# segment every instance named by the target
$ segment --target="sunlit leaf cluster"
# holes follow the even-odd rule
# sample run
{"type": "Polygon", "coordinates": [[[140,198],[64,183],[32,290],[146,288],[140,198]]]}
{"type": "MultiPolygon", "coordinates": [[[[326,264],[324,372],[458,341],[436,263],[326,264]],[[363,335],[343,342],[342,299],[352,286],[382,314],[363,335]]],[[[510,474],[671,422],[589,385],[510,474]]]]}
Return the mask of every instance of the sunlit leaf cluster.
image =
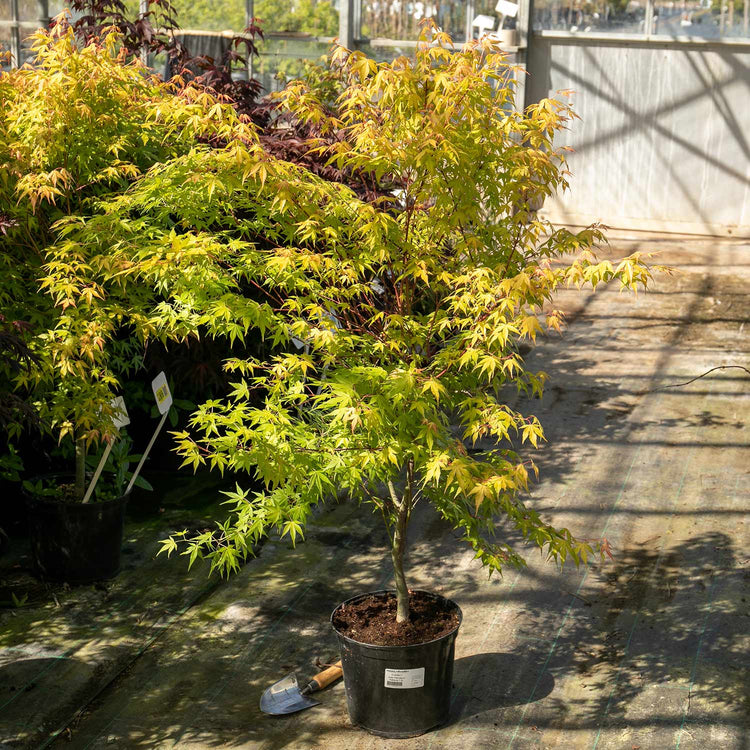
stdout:
{"type": "Polygon", "coordinates": [[[94,255],[66,238],[99,210],[97,202],[124,192],[157,165],[200,148],[209,138],[255,140],[255,133],[239,120],[232,107],[194,85],[164,85],[136,62],[130,62],[114,31],[98,42],[81,47],[70,28],[60,24],[49,32],[35,35],[35,66],[0,73],[0,214],[3,218],[0,311],[4,319],[24,321],[35,366],[18,371],[6,362],[0,363],[3,390],[14,386],[36,404],[42,423],[55,429],[60,438],[71,436],[93,441],[110,431],[112,411],[108,405],[118,381],[114,369],[121,374],[138,367],[154,307],[163,301],[158,287],[142,282],[131,286],[113,254],[94,255]]]}

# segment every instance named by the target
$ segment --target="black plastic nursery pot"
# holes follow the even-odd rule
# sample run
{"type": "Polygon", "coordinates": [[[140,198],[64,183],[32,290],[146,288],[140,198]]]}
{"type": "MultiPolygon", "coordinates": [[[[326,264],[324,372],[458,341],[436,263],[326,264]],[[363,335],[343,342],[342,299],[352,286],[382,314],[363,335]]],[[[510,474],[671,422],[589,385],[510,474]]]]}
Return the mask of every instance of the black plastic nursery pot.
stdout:
{"type": "Polygon", "coordinates": [[[45,579],[80,584],[113,578],[120,570],[124,517],[128,495],[104,502],[64,502],[27,495],[27,503],[30,539],[33,559],[38,574],[45,579]]]}
{"type": "Polygon", "coordinates": [[[420,593],[453,606],[458,616],[458,625],[450,632],[432,641],[406,646],[381,646],[362,643],[344,635],[335,628],[334,619],[340,608],[369,596],[386,595],[388,591],[376,591],[354,597],[340,604],[331,615],[331,623],[339,641],[348,710],[352,723],[376,735],[389,738],[403,738],[417,736],[447,723],[450,712],[455,641],[462,619],[462,612],[454,602],[429,592],[420,593]]]}

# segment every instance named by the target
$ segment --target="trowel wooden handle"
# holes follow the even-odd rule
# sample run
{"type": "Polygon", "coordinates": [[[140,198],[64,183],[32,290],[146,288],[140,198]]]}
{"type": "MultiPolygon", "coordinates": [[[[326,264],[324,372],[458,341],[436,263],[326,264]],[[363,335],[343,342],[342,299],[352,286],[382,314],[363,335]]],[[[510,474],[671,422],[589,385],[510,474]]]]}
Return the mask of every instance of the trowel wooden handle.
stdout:
{"type": "Polygon", "coordinates": [[[338,679],[343,676],[341,661],[340,661],[316,675],[311,679],[310,684],[312,691],[320,690],[326,687],[338,679]]]}

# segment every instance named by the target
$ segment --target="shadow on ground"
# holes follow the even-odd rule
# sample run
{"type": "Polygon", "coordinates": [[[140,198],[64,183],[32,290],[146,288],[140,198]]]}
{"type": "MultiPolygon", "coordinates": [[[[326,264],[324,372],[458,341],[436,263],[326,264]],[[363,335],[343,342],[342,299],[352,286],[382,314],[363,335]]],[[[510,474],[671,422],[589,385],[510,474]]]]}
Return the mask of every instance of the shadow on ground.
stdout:
{"type": "MultiPolygon", "coordinates": [[[[746,499],[750,481],[746,414],[750,412],[748,378],[733,372],[719,373],[681,389],[653,391],[662,386],[684,381],[731,356],[746,363],[737,327],[750,314],[742,280],[689,274],[668,286],[655,302],[659,314],[634,313],[613,294],[586,298],[572,307],[567,343],[549,342],[528,354],[529,362],[553,375],[543,402],[516,404],[541,418],[550,441],[537,457],[542,481],[528,501],[546,517],[594,540],[606,535],[613,543],[614,559],[562,573],[530,553],[528,568],[488,582],[454,532],[428,509],[420,508],[410,537],[412,585],[449,594],[466,613],[458,643],[450,724],[424,737],[398,743],[403,750],[504,747],[643,748],[750,750],[750,559],[746,499]]],[[[264,688],[291,671],[307,677],[336,656],[336,643],[327,623],[331,610],[346,597],[389,584],[390,569],[378,518],[343,504],[320,516],[298,549],[271,543],[232,581],[218,585],[182,572],[182,560],[154,563],[138,554],[114,586],[59,594],[59,608],[48,600],[2,618],[0,683],[35,685],[22,695],[37,695],[32,712],[17,710],[23,700],[0,690],[0,740],[18,747],[117,748],[326,748],[354,750],[391,747],[350,726],[340,683],[320,694],[321,705],[301,714],[272,718],[261,714],[257,703],[264,688]],[[97,690],[44,712],[44,697],[90,682],[98,676],[97,690]],[[111,656],[116,645],[127,658],[111,656]]],[[[137,532],[153,546],[164,530],[158,523],[137,532]]],[[[518,542],[518,533],[500,526],[502,538],[518,542]]]]}

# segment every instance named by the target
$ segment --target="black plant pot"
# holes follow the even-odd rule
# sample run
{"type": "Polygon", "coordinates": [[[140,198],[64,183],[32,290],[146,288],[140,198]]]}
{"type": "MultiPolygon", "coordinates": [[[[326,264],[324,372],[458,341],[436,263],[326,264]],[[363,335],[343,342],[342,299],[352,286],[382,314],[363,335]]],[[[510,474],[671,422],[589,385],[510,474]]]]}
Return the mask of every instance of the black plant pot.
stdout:
{"type": "Polygon", "coordinates": [[[27,503],[30,539],[35,568],[40,576],[45,579],[80,584],[113,578],[119,573],[125,509],[128,495],[104,502],[64,502],[27,495],[27,503]]]}
{"type": "Polygon", "coordinates": [[[333,624],[334,617],[340,608],[368,596],[388,593],[379,591],[353,597],[337,607],[331,617],[331,622],[339,640],[348,710],[352,722],[373,734],[389,738],[403,738],[417,736],[446,723],[449,719],[451,696],[455,641],[462,617],[461,609],[453,602],[435,594],[419,592],[454,606],[460,620],[454,630],[432,641],[409,646],[380,646],[361,643],[340,633],[333,624]]]}

